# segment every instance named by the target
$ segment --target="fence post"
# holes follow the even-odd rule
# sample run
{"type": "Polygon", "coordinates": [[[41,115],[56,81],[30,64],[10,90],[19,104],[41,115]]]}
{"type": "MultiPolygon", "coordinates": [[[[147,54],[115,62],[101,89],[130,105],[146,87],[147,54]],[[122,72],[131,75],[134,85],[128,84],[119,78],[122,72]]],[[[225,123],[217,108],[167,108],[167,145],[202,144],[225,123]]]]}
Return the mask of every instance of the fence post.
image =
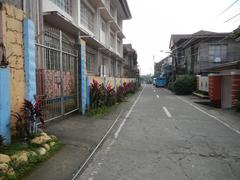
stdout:
{"type": "Polygon", "coordinates": [[[35,102],[34,95],[36,95],[36,61],[35,50],[36,52],[35,45],[35,27],[33,22],[29,19],[24,19],[24,60],[25,80],[25,98],[33,103],[35,102]]]}
{"type": "Polygon", "coordinates": [[[87,105],[87,109],[89,112],[90,108],[90,87],[89,78],[87,75],[86,80],[86,93],[87,105]]]}
{"type": "Polygon", "coordinates": [[[106,95],[106,87],[107,89],[106,77],[104,77],[104,84],[103,82],[104,86],[104,95],[106,95]]]}
{"type": "Polygon", "coordinates": [[[116,78],[114,78],[114,87],[115,95],[117,92],[117,87],[116,82],[116,78]]]}
{"type": "Polygon", "coordinates": [[[6,144],[10,144],[11,140],[10,129],[10,73],[8,68],[0,68],[0,118],[1,116],[0,125],[0,133],[4,139],[4,143],[6,144]]]}
{"type": "Polygon", "coordinates": [[[81,46],[80,49],[81,53],[79,54],[81,54],[80,61],[80,87],[81,96],[80,98],[81,112],[84,116],[86,109],[86,92],[85,77],[86,73],[85,68],[86,54],[85,50],[86,52],[86,45],[85,41],[81,40],[80,41],[81,46]]]}

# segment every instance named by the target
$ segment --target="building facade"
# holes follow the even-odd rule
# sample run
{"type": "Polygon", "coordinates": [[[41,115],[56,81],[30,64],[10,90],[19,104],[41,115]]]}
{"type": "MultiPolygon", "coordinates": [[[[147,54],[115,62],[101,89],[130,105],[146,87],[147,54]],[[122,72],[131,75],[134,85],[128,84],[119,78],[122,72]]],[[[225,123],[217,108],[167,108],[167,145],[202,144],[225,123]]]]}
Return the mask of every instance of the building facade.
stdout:
{"type": "Polygon", "coordinates": [[[235,61],[240,59],[240,43],[235,40],[235,39],[231,37],[231,33],[219,33],[204,31],[200,31],[194,34],[180,35],[172,35],[170,42],[170,48],[172,52],[173,60],[173,67],[176,74],[205,74],[209,73],[208,68],[216,66],[220,64],[235,61]]]}
{"type": "Polygon", "coordinates": [[[5,55],[8,59],[8,65],[0,64],[0,77],[2,83],[6,82],[1,79],[9,77],[9,99],[3,102],[6,107],[6,102],[10,104],[8,110],[4,109],[0,109],[1,112],[6,112],[6,120],[10,119],[10,111],[16,112],[20,112],[25,98],[32,101],[35,95],[44,99],[44,114],[46,120],[51,120],[78,110],[84,114],[85,110],[89,105],[89,86],[93,79],[105,84],[109,83],[116,88],[125,82],[134,81],[124,70],[126,60],[124,60],[123,53],[123,40],[125,36],[123,32],[122,25],[124,20],[131,19],[131,13],[126,0],[36,0],[32,1],[28,0],[5,0],[1,1],[0,18],[0,33],[1,41],[0,56],[5,55]]]}
{"type": "Polygon", "coordinates": [[[171,76],[172,72],[172,56],[167,56],[167,57],[156,63],[154,63],[154,76],[156,77],[161,75],[161,74],[166,76],[167,77],[171,76]]]}
{"type": "Polygon", "coordinates": [[[135,78],[139,76],[139,71],[138,67],[137,54],[136,50],[132,48],[132,44],[124,44],[123,47],[124,66],[124,77],[128,77],[135,78]]]}

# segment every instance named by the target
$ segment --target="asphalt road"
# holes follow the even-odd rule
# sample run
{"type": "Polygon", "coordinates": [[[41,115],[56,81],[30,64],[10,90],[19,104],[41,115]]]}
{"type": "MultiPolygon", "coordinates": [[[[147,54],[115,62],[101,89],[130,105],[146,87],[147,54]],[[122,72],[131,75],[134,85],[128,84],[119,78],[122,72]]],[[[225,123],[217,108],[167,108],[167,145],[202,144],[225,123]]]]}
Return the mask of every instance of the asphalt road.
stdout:
{"type": "Polygon", "coordinates": [[[239,131],[223,123],[203,110],[174,95],[163,89],[154,89],[151,85],[147,85],[124,118],[121,119],[121,123],[115,128],[112,134],[102,146],[86,169],[78,179],[85,180],[183,180],[236,180],[240,179],[240,136],[239,131]]]}

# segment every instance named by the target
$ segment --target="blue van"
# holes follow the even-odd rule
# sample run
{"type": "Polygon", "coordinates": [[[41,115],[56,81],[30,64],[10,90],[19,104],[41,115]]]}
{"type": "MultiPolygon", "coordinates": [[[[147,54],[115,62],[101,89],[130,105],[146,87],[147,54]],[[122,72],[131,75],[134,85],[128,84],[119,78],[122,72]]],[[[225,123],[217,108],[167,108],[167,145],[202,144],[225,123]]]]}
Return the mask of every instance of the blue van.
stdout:
{"type": "Polygon", "coordinates": [[[157,77],[153,78],[153,85],[156,87],[165,87],[167,84],[167,78],[165,73],[161,73],[161,75],[157,77]]]}

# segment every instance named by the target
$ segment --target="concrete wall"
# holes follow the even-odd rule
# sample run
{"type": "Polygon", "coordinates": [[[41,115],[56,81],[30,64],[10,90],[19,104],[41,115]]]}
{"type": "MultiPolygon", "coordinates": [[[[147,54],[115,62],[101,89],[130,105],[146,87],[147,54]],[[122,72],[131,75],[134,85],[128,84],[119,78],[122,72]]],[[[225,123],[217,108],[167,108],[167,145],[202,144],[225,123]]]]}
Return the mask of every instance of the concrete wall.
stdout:
{"type": "Polygon", "coordinates": [[[209,81],[207,76],[199,76],[197,77],[197,81],[198,85],[197,83],[198,90],[206,92],[208,92],[209,88],[208,85],[209,81]]]}
{"type": "Polygon", "coordinates": [[[3,38],[3,42],[6,48],[6,57],[8,57],[9,64],[10,70],[10,85],[11,107],[11,111],[18,112],[20,112],[20,107],[21,109],[23,104],[25,93],[25,88],[24,69],[24,65],[23,61],[24,57],[23,46],[23,24],[24,14],[22,10],[16,8],[15,6],[7,4],[4,4],[1,12],[2,20],[0,23],[2,27],[3,38]]]}
{"type": "MultiPolygon", "coordinates": [[[[125,82],[127,83],[130,82],[134,82],[137,80],[134,78],[119,78],[109,77],[105,77],[105,79],[106,83],[110,83],[111,86],[114,87],[114,80],[116,80],[116,85],[117,87],[121,85],[125,82]]],[[[93,81],[94,80],[98,81],[100,83],[104,83],[104,77],[94,76],[89,76],[89,80],[91,84],[93,81]]]]}

